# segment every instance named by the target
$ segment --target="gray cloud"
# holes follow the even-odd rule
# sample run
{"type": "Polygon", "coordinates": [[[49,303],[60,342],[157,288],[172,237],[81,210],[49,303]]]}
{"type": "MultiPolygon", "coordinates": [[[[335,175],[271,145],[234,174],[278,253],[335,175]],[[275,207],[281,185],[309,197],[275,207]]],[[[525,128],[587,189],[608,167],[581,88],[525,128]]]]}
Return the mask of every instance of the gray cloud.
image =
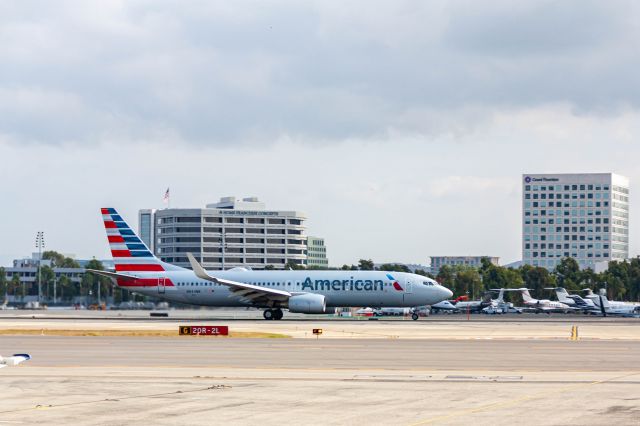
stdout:
{"type": "Polygon", "coordinates": [[[568,102],[578,111],[598,114],[627,106],[637,107],[640,95],[633,72],[639,65],[636,51],[640,34],[637,24],[638,7],[631,1],[597,2],[435,2],[425,6],[410,2],[357,2],[344,5],[328,2],[300,3],[150,2],[26,2],[5,5],[0,20],[0,53],[4,61],[0,73],[0,133],[17,142],[55,143],[104,141],[114,138],[132,140],[172,139],[180,142],[214,144],[269,142],[284,134],[303,140],[339,141],[348,138],[377,137],[394,132],[434,134],[451,131],[435,124],[445,115],[454,130],[466,127],[468,108],[502,109],[568,102]]]}
{"type": "MultiPolygon", "coordinates": [[[[44,230],[52,248],[86,257],[108,255],[97,210],[107,204],[119,208],[134,224],[137,208],[159,207],[162,192],[171,185],[174,206],[197,207],[225,195],[259,195],[273,208],[302,210],[309,214],[309,233],[327,237],[331,263],[356,262],[360,256],[385,261],[425,262],[429,254],[496,254],[509,261],[519,258],[519,175],[524,172],[614,171],[631,177],[632,189],[640,177],[637,171],[640,87],[636,83],[640,29],[635,1],[485,1],[277,2],[147,1],[0,2],[0,198],[5,208],[0,233],[9,244],[0,245],[0,265],[31,251],[34,232],[44,230]]],[[[631,223],[639,218],[632,200],[631,223]]]]}

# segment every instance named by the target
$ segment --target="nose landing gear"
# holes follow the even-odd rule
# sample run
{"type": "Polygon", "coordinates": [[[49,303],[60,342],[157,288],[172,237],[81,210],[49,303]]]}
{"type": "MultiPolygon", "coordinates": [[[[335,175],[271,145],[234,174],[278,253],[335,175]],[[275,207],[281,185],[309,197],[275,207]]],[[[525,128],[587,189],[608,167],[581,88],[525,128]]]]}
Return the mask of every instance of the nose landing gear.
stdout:
{"type": "Polygon", "coordinates": [[[281,320],[283,317],[283,311],[279,308],[277,309],[267,309],[263,312],[263,316],[265,320],[281,320]]]}

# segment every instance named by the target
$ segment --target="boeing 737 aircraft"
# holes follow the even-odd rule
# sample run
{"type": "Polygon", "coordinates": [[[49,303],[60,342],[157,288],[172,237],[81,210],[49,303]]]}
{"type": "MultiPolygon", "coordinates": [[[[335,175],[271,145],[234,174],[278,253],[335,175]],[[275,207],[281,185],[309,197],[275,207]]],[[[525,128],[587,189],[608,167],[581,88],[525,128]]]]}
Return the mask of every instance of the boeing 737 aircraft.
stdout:
{"type": "Polygon", "coordinates": [[[263,318],[280,320],[283,316],[283,308],[295,313],[318,314],[334,312],[336,307],[368,306],[375,307],[411,307],[435,304],[452,296],[452,292],[431,279],[416,274],[378,271],[349,271],[265,270],[255,271],[242,268],[235,268],[225,271],[205,271],[191,253],[187,253],[193,271],[163,262],[156,258],[116,211],[112,208],[102,208],[101,212],[115,266],[115,272],[87,270],[94,273],[112,278],[118,286],[141,294],[153,296],[172,301],[197,305],[227,307],[232,306],[245,307],[250,306],[264,309],[263,318]]]}

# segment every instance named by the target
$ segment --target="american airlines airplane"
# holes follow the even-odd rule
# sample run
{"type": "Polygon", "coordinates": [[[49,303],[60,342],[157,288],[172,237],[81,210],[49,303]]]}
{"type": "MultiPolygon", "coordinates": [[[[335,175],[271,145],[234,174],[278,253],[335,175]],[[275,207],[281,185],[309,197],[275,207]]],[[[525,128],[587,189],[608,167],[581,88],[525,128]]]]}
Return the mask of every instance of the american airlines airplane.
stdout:
{"type": "Polygon", "coordinates": [[[88,270],[93,273],[111,278],[118,286],[141,294],[193,305],[228,307],[254,307],[264,309],[264,318],[268,320],[282,320],[284,308],[294,313],[316,314],[333,313],[337,307],[367,306],[376,307],[412,307],[435,304],[452,296],[452,292],[431,279],[423,276],[407,273],[378,271],[254,270],[235,268],[224,271],[205,271],[191,253],[186,253],[193,270],[159,261],[113,208],[101,208],[102,216],[115,266],[115,272],[88,270]]]}

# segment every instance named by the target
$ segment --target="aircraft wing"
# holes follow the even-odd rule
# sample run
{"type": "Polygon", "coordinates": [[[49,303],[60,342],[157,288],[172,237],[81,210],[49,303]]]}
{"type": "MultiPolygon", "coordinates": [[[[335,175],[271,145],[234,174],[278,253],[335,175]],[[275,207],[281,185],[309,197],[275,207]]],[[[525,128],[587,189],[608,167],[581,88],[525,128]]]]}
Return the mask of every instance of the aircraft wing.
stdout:
{"type": "Polygon", "coordinates": [[[282,302],[286,302],[292,295],[289,291],[262,287],[240,282],[219,278],[209,275],[194,257],[191,253],[187,253],[187,257],[196,276],[202,279],[226,286],[229,288],[233,296],[236,296],[248,303],[270,305],[273,301],[282,302]]]}
{"type": "Polygon", "coordinates": [[[0,368],[3,368],[9,366],[15,366],[21,363],[30,359],[31,359],[30,355],[26,354],[15,354],[12,356],[8,357],[4,357],[0,356],[0,368]]]}
{"type": "Polygon", "coordinates": [[[138,278],[136,277],[131,275],[125,274],[106,271],[101,270],[87,269],[86,268],[86,272],[88,272],[114,279],[132,280],[136,280],[138,278]]]}

